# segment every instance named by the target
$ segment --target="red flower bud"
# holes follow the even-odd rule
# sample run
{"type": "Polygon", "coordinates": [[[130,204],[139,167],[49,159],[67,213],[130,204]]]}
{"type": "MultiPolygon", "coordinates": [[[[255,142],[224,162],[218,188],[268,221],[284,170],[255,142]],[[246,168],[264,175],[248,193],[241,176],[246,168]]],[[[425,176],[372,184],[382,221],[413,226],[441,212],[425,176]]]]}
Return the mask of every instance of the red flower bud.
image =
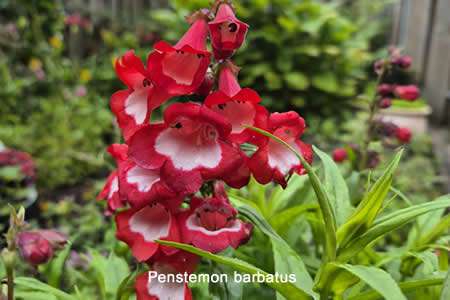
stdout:
{"type": "Polygon", "coordinates": [[[53,250],[50,242],[37,232],[22,232],[17,235],[16,242],[17,246],[19,250],[20,254],[25,261],[34,266],[48,262],[53,255],[53,250]]]}
{"type": "Polygon", "coordinates": [[[409,128],[403,127],[398,127],[396,131],[396,135],[395,133],[397,140],[401,143],[406,144],[410,142],[412,137],[412,134],[409,128]]]}
{"type": "Polygon", "coordinates": [[[380,84],[377,89],[377,93],[382,96],[388,96],[393,93],[395,86],[390,84],[380,84]]]}
{"type": "Polygon", "coordinates": [[[389,108],[392,104],[392,100],[389,98],[382,98],[379,103],[379,107],[384,109],[389,108]]]}
{"type": "Polygon", "coordinates": [[[412,62],[412,58],[409,56],[400,56],[400,57],[393,59],[392,63],[395,65],[396,65],[403,69],[407,69],[411,66],[412,62]]]}
{"type": "Polygon", "coordinates": [[[346,160],[348,157],[347,151],[343,148],[338,148],[333,151],[333,160],[338,163],[340,163],[346,160]]]}
{"type": "Polygon", "coordinates": [[[412,101],[416,100],[420,95],[420,91],[418,87],[414,85],[407,85],[405,86],[399,86],[395,87],[394,92],[396,96],[400,98],[405,100],[412,101]]]}

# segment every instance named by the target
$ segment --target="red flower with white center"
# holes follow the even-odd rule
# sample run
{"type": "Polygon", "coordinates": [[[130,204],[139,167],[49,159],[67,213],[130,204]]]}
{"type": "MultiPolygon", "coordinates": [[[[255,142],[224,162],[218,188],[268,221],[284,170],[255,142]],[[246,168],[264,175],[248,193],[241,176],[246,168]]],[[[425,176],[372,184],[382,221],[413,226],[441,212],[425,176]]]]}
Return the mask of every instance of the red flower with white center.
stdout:
{"type": "MultiPolygon", "coordinates": [[[[295,172],[301,175],[305,173],[305,170],[297,156],[289,149],[285,146],[271,139],[267,138],[265,143],[260,145],[258,149],[250,159],[249,164],[250,169],[258,182],[264,184],[274,181],[285,188],[287,184],[285,177],[295,172]]],[[[268,125],[268,131],[287,143],[301,154],[305,158],[308,163],[312,163],[313,154],[311,145],[304,143],[299,139],[305,128],[305,121],[295,112],[291,111],[284,113],[272,113],[269,118],[268,125]]]]}
{"type": "Polygon", "coordinates": [[[117,169],[108,176],[106,183],[99,195],[97,197],[98,200],[107,200],[107,209],[106,214],[109,215],[118,209],[124,206],[124,204],[120,197],[119,192],[119,182],[117,173],[117,169]]]}
{"type": "Polygon", "coordinates": [[[108,147],[108,151],[116,161],[117,166],[118,164],[118,169],[111,172],[106,181],[105,185],[100,193],[97,197],[98,200],[107,200],[107,210],[105,214],[110,215],[116,211],[117,209],[125,206],[124,198],[120,195],[119,190],[119,170],[122,165],[126,162],[127,159],[128,145],[114,144],[108,147]]]}
{"type": "Polygon", "coordinates": [[[178,42],[174,47],[164,41],[160,41],[153,46],[155,50],[148,56],[148,74],[152,81],[159,87],[163,88],[173,95],[181,95],[190,94],[197,90],[203,81],[210,61],[210,54],[207,50],[206,45],[206,39],[208,35],[207,18],[202,12],[197,12],[192,18],[194,20],[190,28],[178,42]]]}
{"type": "Polygon", "coordinates": [[[190,243],[201,249],[215,253],[225,250],[229,246],[236,248],[247,242],[250,237],[252,230],[252,224],[244,222],[236,218],[237,212],[235,208],[231,206],[223,190],[223,184],[217,188],[213,197],[205,199],[201,198],[193,197],[190,204],[190,210],[180,213],[179,220],[182,237],[184,243],[190,243]]]}
{"type": "Polygon", "coordinates": [[[112,95],[110,102],[111,109],[116,116],[119,125],[122,130],[125,140],[131,136],[139,126],[148,122],[150,117],[151,111],[158,107],[164,102],[170,98],[170,95],[163,89],[155,87],[145,75],[145,69],[143,64],[139,58],[135,55],[133,51],[128,51],[120,58],[116,62],[115,66],[117,75],[128,88],[127,90],[122,90],[117,92],[112,95]]]}
{"type": "Polygon", "coordinates": [[[230,57],[234,52],[237,49],[241,46],[245,38],[249,26],[245,23],[237,19],[231,6],[227,3],[220,3],[218,7],[215,19],[211,22],[209,22],[209,27],[215,59],[224,59],[230,57]]]}
{"type": "Polygon", "coordinates": [[[243,151],[239,151],[242,159],[242,163],[237,167],[237,169],[224,175],[222,179],[226,184],[235,189],[239,189],[245,186],[249,183],[251,173],[249,168],[248,165],[248,161],[249,159],[243,151]]]}
{"type": "Polygon", "coordinates": [[[247,142],[255,133],[242,125],[247,125],[259,127],[265,127],[268,113],[264,107],[258,104],[261,100],[258,94],[253,90],[249,88],[243,88],[242,90],[237,81],[235,67],[230,64],[221,69],[219,80],[219,90],[209,95],[205,101],[205,105],[226,118],[232,124],[232,129],[229,140],[239,144],[247,142]]]}
{"type": "Polygon", "coordinates": [[[137,276],[135,284],[136,296],[136,300],[192,300],[192,295],[187,283],[183,282],[179,283],[175,281],[159,280],[158,275],[164,275],[165,279],[168,274],[175,274],[177,273],[173,268],[168,265],[159,264],[155,264],[152,271],[143,273],[137,276]]]}
{"type": "Polygon", "coordinates": [[[161,176],[174,192],[184,194],[196,192],[205,180],[219,179],[229,172],[237,168],[242,162],[240,151],[226,141],[232,127],[223,117],[204,106],[194,103],[176,103],[167,108],[164,113],[164,123],[146,126],[137,131],[135,135],[129,140],[129,157],[141,167],[150,169],[161,168],[161,176]]]}
{"type": "Polygon", "coordinates": [[[158,250],[162,250],[165,254],[173,254],[178,250],[176,249],[160,245],[154,242],[158,239],[174,241],[178,242],[180,239],[178,226],[175,218],[161,203],[155,203],[140,209],[131,209],[121,212],[116,215],[116,223],[117,227],[116,238],[128,244],[131,249],[133,256],[139,261],[145,261],[152,257],[158,250]]]}

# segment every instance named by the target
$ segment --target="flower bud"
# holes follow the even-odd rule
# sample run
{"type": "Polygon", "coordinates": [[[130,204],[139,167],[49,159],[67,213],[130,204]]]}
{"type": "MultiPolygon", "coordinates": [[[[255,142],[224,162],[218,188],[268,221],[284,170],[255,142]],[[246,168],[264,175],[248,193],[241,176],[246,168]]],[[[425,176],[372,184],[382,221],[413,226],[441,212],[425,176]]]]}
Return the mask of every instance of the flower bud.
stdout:
{"type": "Polygon", "coordinates": [[[410,129],[405,127],[398,127],[395,134],[398,141],[403,144],[406,144],[410,142],[412,137],[412,134],[410,129]]]}
{"type": "Polygon", "coordinates": [[[403,69],[407,69],[411,66],[412,62],[412,57],[408,56],[399,56],[401,57],[396,57],[392,59],[392,64],[396,65],[401,68],[403,69]]]}
{"type": "Polygon", "coordinates": [[[22,232],[17,235],[16,239],[16,243],[20,254],[25,261],[34,266],[36,266],[48,262],[53,255],[53,251],[51,243],[40,234],[37,232],[22,232]]]}
{"type": "Polygon", "coordinates": [[[389,98],[382,98],[379,103],[379,107],[384,109],[389,108],[392,104],[392,100],[389,98]]]}
{"type": "Polygon", "coordinates": [[[394,90],[395,86],[390,84],[380,84],[377,89],[377,93],[382,96],[388,96],[392,94],[394,90]]]}
{"type": "Polygon", "coordinates": [[[338,163],[340,163],[344,161],[348,158],[348,155],[346,149],[342,148],[338,148],[333,151],[333,160],[338,163]]]}

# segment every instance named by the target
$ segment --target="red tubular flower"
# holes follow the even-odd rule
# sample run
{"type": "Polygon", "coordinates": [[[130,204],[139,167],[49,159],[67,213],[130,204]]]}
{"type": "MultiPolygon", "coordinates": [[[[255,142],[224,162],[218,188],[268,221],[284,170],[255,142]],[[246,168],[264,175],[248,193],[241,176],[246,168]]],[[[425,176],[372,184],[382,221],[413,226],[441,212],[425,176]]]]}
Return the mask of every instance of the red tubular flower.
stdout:
{"type": "Polygon", "coordinates": [[[397,139],[400,143],[406,144],[410,142],[412,137],[412,134],[410,129],[405,127],[398,127],[396,130],[395,134],[397,139]]]}
{"type": "Polygon", "coordinates": [[[163,89],[155,87],[145,75],[145,69],[143,64],[139,58],[135,55],[133,51],[127,51],[125,55],[118,59],[115,66],[117,75],[128,88],[127,90],[122,90],[117,92],[112,95],[110,102],[111,109],[115,115],[126,141],[136,130],[140,126],[148,122],[150,118],[151,111],[158,107],[164,102],[170,98],[170,95],[163,89]]]}
{"type": "Polygon", "coordinates": [[[191,243],[198,248],[215,253],[225,250],[229,246],[236,248],[242,244],[247,242],[250,237],[252,230],[252,224],[244,222],[236,218],[237,211],[229,202],[222,185],[216,186],[215,193],[213,197],[205,199],[194,197],[192,198],[189,210],[181,213],[179,217],[179,221],[183,242],[187,243],[191,243]]]}
{"type": "MultiPolygon", "coordinates": [[[[265,143],[261,145],[250,159],[249,164],[250,169],[258,182],[264,184],[274,181],[285,187],[287,183],[285,179],[286,176],[295,172],[299,174],[304,174],[305,170],[300,161],[288,148],[271,139],[267,138],[265,143]]],[[[310,163],[312,162],[313,154],[311,145],[303,143],[299,138],[305,128],[305,121],[295,112],[292,111],[284,113],[271,113],[268,123],[268,131],[279,138],[283,140],[295,149],[310,163]]]]}
{"type": "Polygon", "coordinates": [[[209,27],[214,55],[216,59],[225,59],[231,56],[234,52],[237,49],[241,46],[245,38],[249,26],[245,23],[237,19],[231,6],[227,3],[220,3],[218,7],[215,19],[211,22],[209,22],[209,27]]]}
{"type": "Polygon", "coordinates": [[[397,96],[398,97],[405,100],[413,101],[419,98],[420,96],[420,91],[418,87],[414,85],[408,85],[404,86],[396,86],[394,92],[397,96]]]}
{"type": "Polygon", "coordinates": [[[108,177],[106,181],[105,185],[100,193],[97,197],[98,200],[107,200],[107,207],[106,214],[110,215],[115,212],[119,208],[124,207],[126,203],[124,199],[119,192],[119,170],[122,164],[126,162],[128,158],[127,155],[128,149],[127,145],[114,144],[108,147],[108,151],[116,161],[117,166],[118,164],[118,169],[113,171],[108,177]]]}
{"type": "Polygon", "coordinates": [[[338,163],[345,161],[348,157],[347,151],[343,148],[338,148],[333,151],[333,160],[338,163]]]}
{"type": "Polygon", "coordinates": [[[206,18],[200,11],[192,17],[195,19],[190,28],[174,47],[163,41],[158,42],[154,46],[155,51],[150,54],[148,58],[148,74],[152,81],[159,87],[163,88],[173,95],[181,95],[190,94],[196,91],[204,79],[210,60],[210,54],[207,50],[206,45],[206,39],[208,34],[208,30],[206,18]]]}
{"type": "Polygon", "coordinates": [[[152,257],[159,249],[168,254],[176,253],[177,249],[162,246],[154,242],[157,239],[169,240],[178,242],[180,240],[179,235],[179,230],[174,216],[162,205],[158,203],[154,203],[141,209],[131,209],[121,212],[116,215],[116,223],[117,227],[116,238],[128,244],[135,258],[139,261],[145,261],[152,257]]]}
{"type": "Polygon", "coordinates": [[[157,264],[153,267],[153,271],[143,273],[138,276],[135,283],[136,297],[137,300],[192,300],[192,295],[187,283],[188,282],[167,282],[167,280],[159,280],[158,275],[162,275],[166,276],[169,274],[176,274],[177,272],[169,265],[157,264]]]}
{"type": "Polygon", "coordinates": [[[255,135],[253,131],[242,126],[247,125],[259,127],[265,127],[268,113],[264,107],[258,104],[261,100],[258,94],[253,90],[249,88],[241,88],[238,83],[236,76],[236,72],[233,65],[228,65],[221,68],[219,79],[219,90],[209,95],[205,101],[205,105],[226,118],[232,124],[232,130],[229,139],[231,141],[240,144],[247,142],[251,137],[255,135]]]}
{"type": "Polygon", "coordinates": [[[204,180],[219,179],[232,170],[236,169],[242,162],[240,151],[226,141],[232,127],[223,117],[204,106],[193,103],[176,103],[167,108],[164,114],[164,123],[146,126],[139,130],[129,141],[129,156],[139,167],[151,169],[161,168],[161,176],[175,192],[185,194],[197,191],[204,180]]]}

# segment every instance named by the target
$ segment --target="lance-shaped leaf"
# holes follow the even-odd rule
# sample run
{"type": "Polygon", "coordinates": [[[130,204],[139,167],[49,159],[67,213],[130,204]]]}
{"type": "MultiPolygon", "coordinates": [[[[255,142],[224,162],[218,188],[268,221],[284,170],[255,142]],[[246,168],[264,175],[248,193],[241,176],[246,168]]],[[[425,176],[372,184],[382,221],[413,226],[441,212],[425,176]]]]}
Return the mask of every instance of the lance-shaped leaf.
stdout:
{"type": "Polygon", "coordinates": [[[361,235],[351,240],[346,247],[340,250],[338,256],[338,261],[344,262],[348,260],[371,243],[380,237],[412,221],[419,216],[435,210],[445,208],[450,206],[450,195],[445,195],[433,201],[405,208],[386,215],[378,219],[373,225],[373,226],[361,235]]]}
{"type": "Polygon", "coordinates": [[[403,152],[401,149],[397,154],[381,176],[370,189],[348,220],[338,229],[337,236],[337,240],[340,248],[345,247],[352,237],[362,233],[370,227],[381,210],[385,199],[389,192],[392,182],[394,173],[397,167],[403,152]]]}

